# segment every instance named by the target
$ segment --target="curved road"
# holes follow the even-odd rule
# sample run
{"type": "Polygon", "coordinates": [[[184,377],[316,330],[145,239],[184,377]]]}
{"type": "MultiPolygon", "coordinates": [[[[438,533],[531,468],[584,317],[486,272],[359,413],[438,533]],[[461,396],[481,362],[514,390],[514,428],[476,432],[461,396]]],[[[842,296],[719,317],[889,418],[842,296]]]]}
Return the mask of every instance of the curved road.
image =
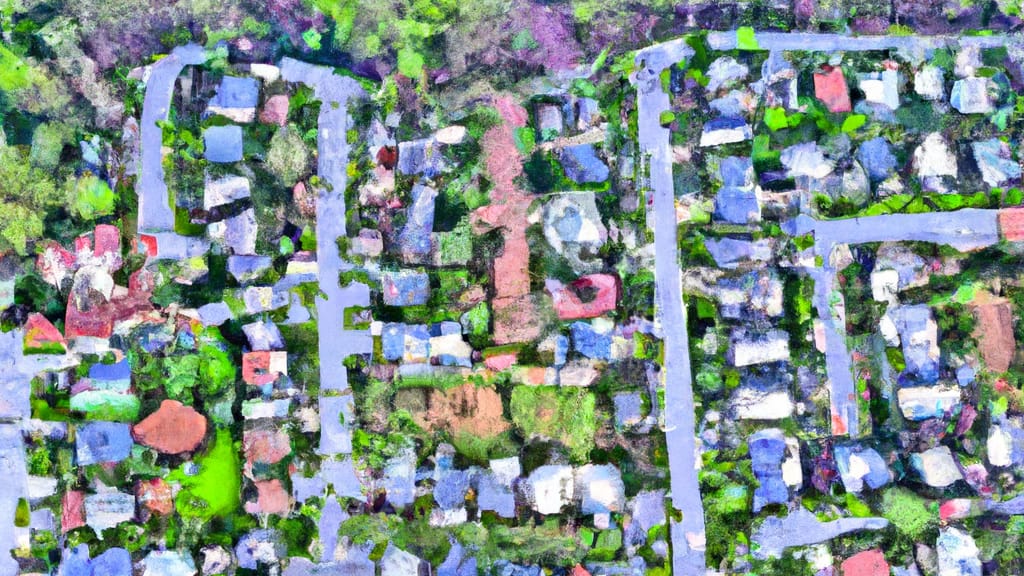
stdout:
{"type": "Polygon", "coordinates": [[[140,127],[141,131],[141,164],[137,187],[139,209],[138,232],[174,232],[174,215],[168,197],[168,189],[164,179],[161,150],[162,146],[162,131],[156,122],[167,121],[176,80],[185,66],[203,64],[207,58],[204,47],[192,44],[175,48],[172,53],[150,66],[150,73],[147,80],[140,127]]]}

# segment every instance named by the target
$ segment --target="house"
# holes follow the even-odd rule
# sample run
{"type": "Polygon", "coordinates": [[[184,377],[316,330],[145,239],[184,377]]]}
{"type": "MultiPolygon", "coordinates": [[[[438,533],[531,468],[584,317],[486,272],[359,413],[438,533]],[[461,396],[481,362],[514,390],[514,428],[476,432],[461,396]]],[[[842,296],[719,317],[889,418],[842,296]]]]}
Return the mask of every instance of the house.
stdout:
{"type": "Polygon", "coordinates": [[[777,274],[770,270],[755,270],[738,277],[723,276],[713,288],[713,296],[718,300],[720,316],[730,319],[742,319],[751,315],[773,317],[780,317],[784,311],[783,286],[777,274]]]}
{"type": "Polygon", "coordinates": [[[280,331],[276,325],[270,320],[247,323],[242,328],[252,351],[261,351],[280,350],[284,348],[284,341],[280,331]]]}
{"type": "Polygon", "coordinates": [[[938,328],[931,309],[925,304],[902,306],[890,312],[900,338],[906,367],[904,374],[912,380],[921,383],[933,383],[938,380],[940,351],[938,345],[938,328]]]}
{"type": "Polygon", "coordinates": [[[426,138],[417,140],[402,142],[398,144],[398,159],[396,168],[398,173],[410,175],[420,175],[429,178],[434,178],[440,175],[447,167],[447,163],[442,154],[440,144],[433,138],[426,138]]]}
{"type": "Polygon", "coordinates": [[[987,456],[991,466],[1000,467],[1019,466],[1024,464],[1024,425],[1020,418],[1008,418],[1004,416],[995,419],[988,429],[987,450],[987,456]]]}
{"type": "Polygon", "coordinates": [[[918,176],[923,179],[947,176],[955,179],[958,175],[958,168],[956,156],[946,141],[940,133],[934,132],[927,135],[920,145],[916,148],[913,154],[913,164],[918,176]]]}
{"type": "Polygon", "coordinates": [[[278,530],[268,529],[256,529],[244,535],[239,541],[235,548],[235,554],[240,568],[251,570],[256,570],[259,564],[276,565],[286,554],[286,548],[283,540],[278,530]]]}
{"type": "Polygon", "coordinates": [[[283,126],[287,124],[290,101],[288,95],[284,94],[278,94],[268,98],[264,104],[259,115],[259,119],[261,123],[283,126]]]}
{"type": "Polygon", "coordinates": [[[318,262],[314,253],[306,251],[298,251],[288,261],[285,274],[291,281],[298,282],[316,282],[319,271],[318,262]]]}
{"type": "Polygon", "coordinates": [[[721,185],[715,199],[714,216],[716,220],[734,224],[745,224],[761,221],[761,207],[754,186],[754,174],[752,162],[749,157],[737,157],[731,156],[723,158],[718,161],[717,177],[721,185]]]}
{"type": "Polygon", "coordinates": [[[601,318],[596,318],[589,323],[580,321],[573,322],[569,327],[573,348],[579,353],[588,358],[596,360],[610,360],[612,350],[612,332],[614,325],[611,321],[601,318]]]}
{"type": "Polygon", "coordinates": [[[707,147],[740,142],[752,139],[753,135],[751,126],[743,118],[727,117],[717,117],[703,124],[699,146],[707,147]]]}
{"type": "Polygon", "coordinates": [[[477,473],[476,469],[462,470],[451,469],[439,474],[434,470],[437,477],[433,492],[434,500],[437,504],[436,514],[431,517],[430,521],[432,525],[446,526],[463,523],[467,520],[466,497],[471,486],[475,481],[477,473]]]}
{"type": "Polygon", "coordinates": [[[291,507],[291,498],[279,480],[275,479],[254,481],[254,485],[257,491],[257,501],[246,502],[244,508],[248,514],[264,514],[287,515],[291,507]]]}
{"type": "Polygon", "coordinates": [[[752,471],[759,484],[754,493],[752,511],[756,514],[765,506],[771,504],[785,504],[789,498],[788,486],[783,479],[782,464],[786,456],[787,449],[786,440],[781,430],[773,428],[757,431],[748,438],[749,453],[752,463],[752,471]]]}
{"type": "Polygon", "coordinates": [[[872,448],[853,444],[835,446],[835,459],[840,476],[846,491],[852,493],[858,493],[862,491],[865,484],[871,489],[877,489],[888,483],[891,478],[891,474],[883,458],[872,448]]]}
{"type": "Polygon", "coordinates": [[[787,418],[792,414],[795,408],[789,391],[789,376],[785,372],[767,371],[763,373],[756,373],[748,372],[741,375],[741,385],[737,387],[729,401],[729,407],[736,418],[754,420],[774,420],[787,418]]]}
{"type": "Polygon", "coordinates": [[[241,176],[231,175],[216,179],[207,179],[204,187],[203,208],[208,211],[216,207],[228,204],[251,197],[249,179],[241,176]]]}
{"type": "Polygon", "coordinates": [[[273,383],[282,375],[287,375],[287,351],[254,351],[243,354],[243,364],[242,368],[243,380],[248,384],[256,386],[265,386],[273,383]]]}
{"type": "Polygon", "coordinates": [[[532,506],[535,511],[541,514],[557,514],[561,512],[562,507],[568,505],[574,497],[574,477],[572,467],[564,465],[544,465],[535,469],[526,479],[526,490],[532,506]]]}
{"type": "Polygon", "coordinates": [[[842,576],[889,576],[890,572],[890,568],[882,551],[878,549],[871,549],[853,555],[843,561],[840,568],[840,572],[842,576]]]}
{"type": "Polygon", "coordinates": [[[771,362],[788,361],[790,357],[789,342],[789,335],[785,331],[776,329],[770,330],[763,333],[752,333],[743,328],[735,328],[730,337],[730,346],[727,356],[733,366],[740,367],[771,362]]]}
{"type": "Polygon", "coordinates": [[[287,306],[290,301],[290,293],[285,290],[281,290],[275,291],[274,287],[268,286],[250,286],[241,291],[241,298],[245,305],[245,310],[247,314],[256,314],[273,310],[287,306]]]}
{"type": "Polygon", "coordinates": [[[976,325],[972,335],[977,339],[980,354],[986,368],[992,373],[998,374],[1008,370],[1016,350],[1016,344],[1013,326],[1014,322],[1012,305],[1008,299],[996,296],[987,291],[979,290],[972,301],[968,305],[976,318],[976,325]]]}
{"type": "Polygon", "coordinates": [[[644,401],[640,392],[621,392],[613,395],[613,400],[615,424],[616,428],[620,429],[628,429],[641,423],[645,416],[644,401]]]}
{"type": "Polygon", "coordinates": [[[249,208],[238,214],[228,218],[221,223],[210,224],[208,231],[211,238],[222,239],[225,246],[231,250],[233,254],[255,254],[256,250],[257,224],[254,208],[249,208]]]}
{"type": "Polygon", "coordinates": [[[197,309],[201,321],[204,326],[218,326],[234,317],[229,306],[224,301],[206,304],[197,309]]]}
{"type": "Polygon", "coordinates": [[[431,254],[433,246],[432,242],[437,192],[434,188],[418,183],[413,186],[411,193],[413,201],[407,210],[407,219],[404,227],[398,237],[398,245],[404,259],[408,262],[418,262],[426,258],[431,254]]]}
{"type": "Polygon", "coordinates": [[[46,317],[38,313],[32,313],[28,317],[23,328],[24,333],[23,340],[23,350],[25,354],[62,354],[67,350],[67,345],[63,335],[59,331],[46,317]]]}
{"type": "MultiPolygon", "coordinates": [[[[241,284],[249,283],[257,280],[272,268],[273,261],[271,257],[267,256],[251,254],[231,254],[227,260],[227,271],[241,284]]],[[[289,263],[289,275],[291,272],[291,263],[289,263]]]]}
{"type": "Polygon", "coordinates": [[[229,125],[227,126],[211,126],[204,130],[205,157],[208,161],[216,163],[230,163],[242,160],[243,154],[243,135],[241,127],[229,125]]]}
{"type": "Polygon", "coordinates": [[[851,112],[852,107],[848,88],[842,68],[825,65],[822,70],[814,73],[813,78],[815,97],[823,103],[830,112],[837,113],[851,112]]]}
{"type": "Polygon", "coordinates": [[[274,423],[268,420],[264,420],[243,431],[243,449],[246,459],[246,473],[251,474],[253,469],[272,465],[282,460],[291,453],[291,439],[284,430],[276,429],[274,423]]]}
{"type": "Polygon", "coordinates": [[[426,304],[430,297],[430,287],[429,278],[426,272],[406,270],[398,271],[384,271],[381,275],[382,292],[384,304],[390,306],[412,306],[426,304]]]}
{"type": "Polygon", "coordinates": [[[124,423],[97,421],[83,424],[77,429],[75,437],[77,462],[79,466],[108,462],[117,462],[127,458],[130,454],[133,443],[129,425],[124,423]]]}
{"type": "Polygon", "coordinates": [[[91,365],[88,370],[88,377],[94,389],[113,390],[121,392],[127,392],[131,384],[131,368],[128,358],[124,358],[114,363],[109,364],[103,363],[96,363],[91,365]]]}
{"type": "Polygon", "coordinates": [[[68,490],[62,495],[61,502],[61,531],[65,534],[73,529],[85,526],[85,510],[84,506],[85,498],[85,492],[76,490],[68,490]]]}
{"type": "Polygon", "coordinates": [[[216,114],[224,116],[235,122],[244,123],[252,122],[255,117],[255,111],[259,97],[259,87],[255,78],[249,78],[225,76],[218,87],[215,95],[209,102],[207,109],[207,114],[216,114]]]}
{"type": "Polygon", "coordinates": [[[1012,182],[1019,181],[1021,176],[1021,168],[1019,163],[1014,159],[1010,146],[997,138],[993,138],[986,140],[978,141],[971,143],[971,151],[981,173],[983,181],[991,187],[1002,187],[1012,182]]]}
{"type": "Polygon", "coordinates": [[[418,557],[395,546],[394,543],[389,543],[380,560],[380,572],[381,576],[419,576],[430,573],[430,565],[418,557]]]}
{"type": "Polygon", "coordinates": [[[886,69],[881,72],[858,74],[859,89],[864,93],[865,99],[868,103],[883,105],[892,111],[900,106],[899,85],[899,74],[897,70],[886,69]]]}
{"type": "Polygon", "coordinates": [[[613,512],[622,512],[625,506],[625,488],[619,469],[611,464],[599,465],[587,464],[575,470],[575,483],[574,492],[581,502],[580,512],[584,515],[607,515],[613,512]]]}
{"type": "Polygon", "coordinates": [[[163,454],[181,454],[194,451],[204,439],[207,429],[207,418],[191,407],[174,400],[165,399],[157,410],[132,427],[132,435],[138,443],[150,447],[163,454]]]}
{"type": "Polygon", "coordinates": [[[583,276],[567,285],[563,285],[557,280],[548,278],[545,282],[545,288],[552,297],[554,308],[560,320],[571,320],[593,318],[615,310],[620,291],[620,282],[617,276],[606,274],[592,274],[583,276]]]}
{"type": "Polygon", "coordinates": [[[998,225],[1002,238],[1010,242],[1019,242],[1024,241],[1024,208],[1006,208],[998,211],[998,225]]]}
{"type": "Polygon", "coordinates": [[[140,519],[144,521],[148,519],[149,514],[168,515],[174,512],[174,491],[171,485],[159,477],[146,480],[140,480],[136,482],[135,489],[136,500],[143,514],[140,519]]]}
{"type": "Polygon", "coordinates": [[[945,488],[962,479],[963,476],[957,461],[947,446],[941,445],[921,452],[912,454],[910,459],[912,467],[918,472],[924,482],[929,486],[937,488],[945,488]]]}
{"type": "Polygon", "coordinates": [[[944,74],[942,68],[930,64],[926,64],[915,74],[914,81],[914,86],[915,92],[925,100],[940,100],[945,98],[945,85],[944,74]]]}
{"type": "Polygon", "coordinates": [[[135,495],[112,490],[86,495],[84,505],[87,525],[99,534],[105,529],[114,527],[123,522],[131,521],[135,515],[135,495]]]}
{"type": "Polygon", "coordinates": [[[991,79],[986,77],[969,77],[955,81],[950,96],[950,105],[962,114],[987,114],[993,110],[993,105],[990,94],[991,79]]]}
{"type": "Polygon", "coordinates": [[[463,340],[461,324],[455,322],[442,322],[431,327],[430,336],[428,343],[430,359],[442,366],[460,366],[468,368],[472,366],[471,358],[473,350],[471,346],[463,340]]]}
{"type": "Polygon", "coordinates": [[[710,238],[705,241],[705,247],[720,268],[733,269],[746,265],[769,262],[772,258],[773,246],[772,240],[767,238],[751,241],[725,237],[723,238],[710,238]]]}
{"type": "Polygon", "coordinates": [[[979,557],[980,551],[973,537],[968,533],[952,526],[948,526],[941,529],[935,546],[937,558],[938,573],[942,576],[981,576],[984,571],[979,557]]]}
{"type": "Polygon", "coordinates": [[[932,386],[903,386],[897,390],[897,400],[904,417],[910,420],[919,421],[934,418],[938,418],[950,413],[961,403],[961,392],[959,386],[952,384],[939,384],[932,386]]]}
{"type": "Polygon", "coordinates": [[[508,458],[491,460],[489,464],[489,470],[485,471],[479,476],[477,486],[477,505],[481,511],[492,511],[502,518],[511,518],[515,516],[516,501],[513,491],[513,484],[521,474],[521,467],[518,457],[513,456],[508,458]]]}
{"type": "Polygon", "coordinates": [[[562,148],[559,152],[559,158],[566,177],[570,180],[579,184],[598,184],[606,182],[610,172],[608,166],[597,155],[593,144],[581,144],[562,148]]]}
{"type": "Polygon", "coordinates": [[[153,550],[141,562],[144,567],[143,576],[195,576],[197,571],[191,554],[170,550],[153,550]]]}

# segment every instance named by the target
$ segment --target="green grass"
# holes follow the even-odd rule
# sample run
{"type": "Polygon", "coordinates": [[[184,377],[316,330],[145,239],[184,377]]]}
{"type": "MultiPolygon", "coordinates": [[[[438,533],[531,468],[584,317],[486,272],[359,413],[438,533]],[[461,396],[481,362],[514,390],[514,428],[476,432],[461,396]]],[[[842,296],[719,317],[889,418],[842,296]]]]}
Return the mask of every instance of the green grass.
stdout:
{"type": "Polygon", "coordinates": [[[537,387],[519,386],[513,390],[511,398],[511,410],[513,422],[525,436],[538,435],[554,439],[565,445],[568,449],[570,457],[574,462],[586,462],[594,445],[594,437],[597,427],[595,409],[596,402],[594,394],[582,389],[541,386],[537,387]]]}
{"type": "Polygon", "coordinates": [[[182,489],[175,500],[175,507],[179,514],[186,518],[196,518],[206,521],[218,516],[223,517],[233,512],[240,503],[240,483],[241,473],[239,458],[228,430],[221,429],[217,431],[215,440],[208,453],[196,459],[200,470],[195,476],[187,476],[181,468],[168,475],[169,480],[181,482],[182,489]]]}
{"type": "Polygon", "coordinates": [[[28,87],[31,84],[30,67],[15,54],[4,46],[0,45],[0,90],[9,91],[28,87]]]}

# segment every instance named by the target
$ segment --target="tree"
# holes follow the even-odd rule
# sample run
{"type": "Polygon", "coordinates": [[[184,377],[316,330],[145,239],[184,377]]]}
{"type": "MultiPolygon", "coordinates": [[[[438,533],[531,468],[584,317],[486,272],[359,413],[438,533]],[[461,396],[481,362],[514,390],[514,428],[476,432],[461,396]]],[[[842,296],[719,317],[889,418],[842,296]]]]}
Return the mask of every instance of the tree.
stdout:
{"type": "Polygon", "coordinates": [[[87,220],[92,220],[98,217],[113,214],[115,207],[116,197],[106,181],[90,173],[86,173],[71,186],[71,201],[78,215],[87,220]]]}
{"type": "Polygon", "coordinates": [[[0,149],[0,252],[13,251],[20,255],[25,255],[29,243],[42,237],[44,230],[43,221],[46,215],[47,209],[61,205],[64,199],[49,173],[31,166],[27,154],[17,147],[3,145],[0,149]]]}
{"type": "Polygon", "coordinates": [[[281,127],[271,139],[266,161],[268,170],[273,174],[286,186],[292,186],[307,173],[310,162],[310,154],[300,135],[295,131],[287,127],[281,127]]]}

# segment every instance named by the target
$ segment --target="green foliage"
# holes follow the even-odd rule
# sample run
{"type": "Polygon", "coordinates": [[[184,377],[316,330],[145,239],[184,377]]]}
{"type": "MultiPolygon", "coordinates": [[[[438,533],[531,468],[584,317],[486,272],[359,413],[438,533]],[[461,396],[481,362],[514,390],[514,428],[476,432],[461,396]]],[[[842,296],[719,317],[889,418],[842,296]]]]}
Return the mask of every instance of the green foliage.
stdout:
{"type": "Polygon", "coordinates": [[[604,562],[613,560],[617,552],[622,546],[622,532],[618,529],[602,530],[598,535],[594,546],[588,555],[588,560],[604,562]]]}
{"type": "Polygon", "coordinates": [[[77,180],[72,189],[72,204],[77,214],[85,220],[92,220],[98,217],[113,214],[117,198],[106,181],[88,172],[77,180]]]}
{"type": "Polygon", "coordinates": [[[24,498],[19,498],[18,500],[14,518],[14,523],[16,527],[25,528],[30,525],[31,513],[28,500],[24,498]]]}
{"type": "Polygon", "coordinates": [[[744,26],[737,28],[736,32],[737,48],[741,50],[759,51],[760,47],[756,38],[755,32],[753,28],[744,26]]]}
{"type": "Polygon", "coordinates": [[[570,458],[575,462],[586,462],[593,446],[597,423],[595,411],[596,400],[594,394],[582,389],[541,386],[537,387],[518,386],[512,391],[511,406],[512,419],[517,428],[527,437],[537,435],[558,440],[568,448],[570,458]]]}
{"type": "Polygon", "coordinates": [[[302,38],[305,44],[312,50],[320,50],[321,46],[321,34],[315,29],[311,28],[302,33],[302,38]]]}
{"type": "Polygon", "coordinates": [[[898,487],[894,487],[885,491],[880,508],[884,517],[891,522],[899,532],[916,541],[924,541],[927,532],[937,527],[939,520],[936,513],[928,506],[929,502],[908,489],[898,487]]]}
{"type": "Polygon", "coordinates": [[[533,50],[539,48],[539,44],[537,43],[529,29],[524,29],[513,35],[511,46],[513,50],[533,50]]]}
{"type": "Polygon", "coordinates": [[[852,114],[843,121],[841,128],[842,132],[848,133],[853,132],[862,127],[866,122],[868,116],[861,114],[852,114]]]}
{"type": "Polygon", "coordinates": [[[16,147],[10,146],[0,146],[0,252],[12,250],[20,255],[25,255],[28,243],[41,238],[44,232],[43,220],[49,208],[59,206],[63,199],[50,174],[46,171],[32,167],[26,154],[16,147]]]}
{"type": "Polygon", "coordinates": [[[310,161],[310,153],[305,143],[296,131],[287,126],[279,128],[271,139],[266,159],[266,165],[269,172],[278,178],[282,185],[291,187],[308,173],[310,161]]]}
{"type": "Polygon", "coordinates": [[[9,91],[26,88],[31,84],[32,78],[31,74],[32,70],[25,62],[4,45],[0,44],[0,90],[9,91]]]}
{"type": "Polygon", "coordinates": [[[55,170],[59,167],[61,153],[65,144],[72,136],[70,127],[57,123],[46,123],[38,125],[33,134],[31,150],[29,158],[32,165],[44,170],[55,170]]]}

